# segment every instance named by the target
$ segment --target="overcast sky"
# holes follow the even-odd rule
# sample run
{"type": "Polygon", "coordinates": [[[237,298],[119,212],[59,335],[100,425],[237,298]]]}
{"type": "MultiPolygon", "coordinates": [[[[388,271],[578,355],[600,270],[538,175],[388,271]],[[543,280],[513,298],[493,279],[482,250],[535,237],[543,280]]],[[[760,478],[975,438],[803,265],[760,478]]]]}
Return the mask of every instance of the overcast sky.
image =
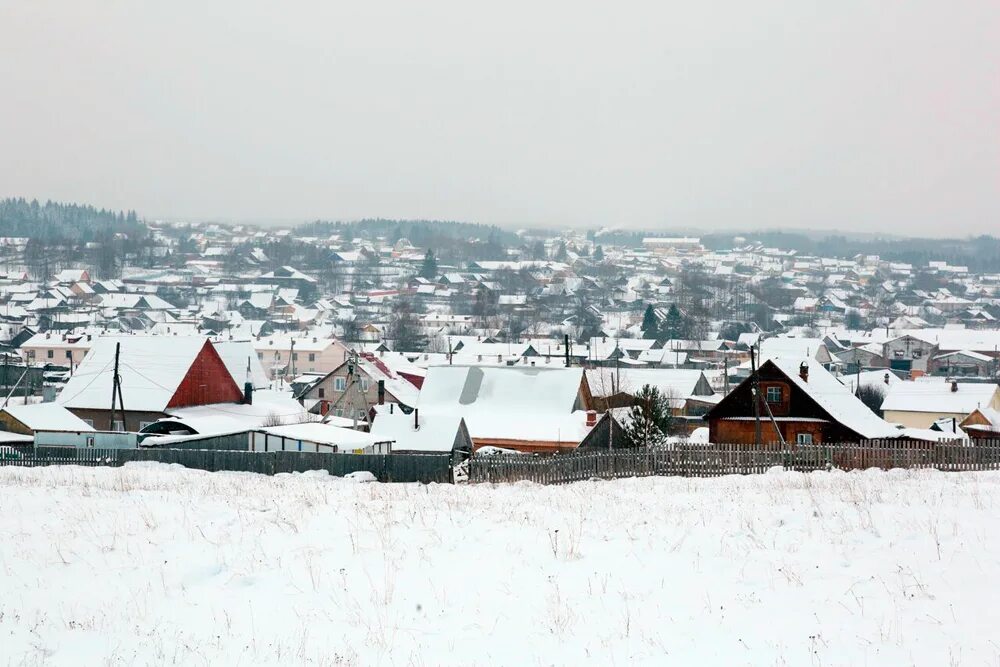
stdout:
{"type": "Polygon", "coordinates": [[[455,219],[513,225],[616,225],[656,229],[776,227],[960,235],[1000,230],[1000,3],[996,0],[823,0],[597,2],[384,0],[281,2],[249,0],[0,0],[0,193],[135,209],[147,217],[257,221],[381,217],[455,219]]]}

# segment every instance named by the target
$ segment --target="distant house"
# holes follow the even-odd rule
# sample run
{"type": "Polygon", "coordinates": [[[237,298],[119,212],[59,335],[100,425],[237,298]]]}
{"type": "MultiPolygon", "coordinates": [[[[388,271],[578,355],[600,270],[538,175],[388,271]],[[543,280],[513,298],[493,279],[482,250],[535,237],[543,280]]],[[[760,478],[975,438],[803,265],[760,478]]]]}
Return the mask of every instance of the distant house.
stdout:
{"type": "Polygon", "coordinates": [[[978,407],[957,425],[973,440],[1000,440],[1000,410],[988,407],[978,407]]]}
{"type": "MultiPolygon", "coordinates": [[[[761,441],[776,442],[783,438],[786,443],[806,444],[848,442],[866,439],[899,437],[900,431],[876,415],[845,386],[813,359],[773,358],[764,362],[759,369],[761,441]]],[[[742,382],[704,416],[708,422],[710,442],[744,444],[752,444],[755,439],[755,415],[751,376],[742,382]]]]}
{"type": "Polygon", "coordinates": [[[61,284],[68,285],[75,283],[82,282],[86,283],[90,281],[90,273],[85,269],[66,269],[61,271],[54,276],[55,280],[61,284]]]}
{"type": "Polygon", "coordinates": [[[917,371],[924,373],[928,372],[928,367],[931,360],[938,352],[938,345],[929,341],[910,335],[903,335],[887,341],[884,345],[883,356],[888,360],[890,368],[897,370],[910,372],[917,371]]]}
{"type": "Polygon", "coordinates": [[[167,415],[167,409],[220,403],[238,403],[244,400],[243,382],[238,383],[215,347],[206,338],[197,336],[138,336],[98,338],[58,397],[58,403],[98,431],[137,431],[167,415]],[[119,371],[125,415],[116,410],[113,419],[111,402],[116,348],[120,344],[119,371]]]}
{"type": "Polygon", "coordinates": [[[929,372],[936,375],[942,375],[954,377],[964,376],[971,377],[990,377],[997,363],[994,358],[974,351],[964,350],[935,355],[929,366],[929,372]]]}
{"type": "MultiPolygon", "coordinates": [[[[414,413],[414,429],[419,430],[423,419],[436,421],[460,416],[465,421],[475,449],[492,446],[538,453],[569,451],[585,445],[601,448],[612,447],[609,437],[613,418],[608,412],[599,417],[591,407],[592,398],[582,369],[560,368],[446,365],[429,367],[414,413]]],[[[397,441],[393,450],[408,450],[408,443],[397,441]]]]}
{"type": "Polygon", "coordinates": [[[846,372],[853,373],[860,369],[864,370],[876,368],[888,368],[889,364],[887,359],[883,355],[883,346],[874,342],[856,347],[851,347],[844,350],[836,351],[835,356],[837,361],[844,365],[846,372]]]}
{"type": "Polygon", "coordinates": [[[329,373],[347,360],[348,348],[332,337],[280,334],[256,339],[253,344],[261,363],[271,378],[286,377],[294,377],[303,372],[320,372],[329,373]]]}
{"type": "Polygon", "coordinates": [[[714,404],[715,400],[708,398],[716,395],[705,375],[701,370],[659,368],[655,369],[639,368],[615,369],[611,368],[587,369],[586,374],[594,405],[603,410],[634,405],[634,394],[646,385],[653,386],[666,396],[674,415],[703,414],[704,410],[699,407],[706,401],[714,404]]]}
{"type": "Polygon", "coordinates": [[[940,418],[954,418],[960,422],[964,421],[971,413],[980,408],[1000,409],[1000,387],[993,383],[945,381],[945,378],[923,378],[918,381],[902,382],[892,385],[882,405],[883,416],[887,421],[914,428],[928,428],[940,418]]]}
{"type": "Polygon", "coordinates": [[[420,386],[407,377],[394,371],[377,356],[366,354],[358,358],[356,365],[346,360],[319,380],[310,385],[299,397],[314,412],[324,415],[346,416],[353,417],[350,411],[353,407],[359,411],[357,418],[366,419],[371,406],[389,403],[398,404],[408,412],[416,405],[420,386]],[[353,378],[355,385],[350,384],[353,378]]]}

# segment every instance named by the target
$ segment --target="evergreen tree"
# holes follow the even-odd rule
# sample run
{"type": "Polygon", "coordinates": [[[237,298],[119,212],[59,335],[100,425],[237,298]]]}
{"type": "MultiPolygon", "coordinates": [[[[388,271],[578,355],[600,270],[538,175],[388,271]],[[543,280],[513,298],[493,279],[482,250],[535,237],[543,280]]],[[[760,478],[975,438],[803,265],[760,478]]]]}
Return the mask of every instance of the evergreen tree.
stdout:
{"type": "Polygon", "coordinates": [[[655,338],[658,333],[658,326],[659,324],[652,304],[649,304],[645,310],[641,327],[644,337],[651,338],[655,338]]]}
{"type": "Polygon", "coordinates": [[[603,249],[601,245],[597,245],[594,251],[593,256],[593,260],[596,262],[602,262],[604,259],[604,253],[603,249]]]}
{"type": "Polygon", "coordinates": [[[628,414],[628,422],[624,429],[625,437],[630,446],[640,448],[648,448],[662,445],[673,428],[673,419],[668,397],[656,387],[646,384],[635,395],[635,401],[628,414]]]}
{"type": "Polygon", "coordinates": [[[432,250],[428,249],[423,261],[419,274],[419,276],[429,280],[432,280],[437,277],[438,267],[436,258],[435,258],[432,250]]]}
{"type": "Polygon", "coordinates": [[[396,301],[393,313],[390,319],[387,330],[387,336],[393,343],[393,349],[397,351],[422,351],[426,345],[427,339],[421,329],[419,320],[408,300],[400,298],[396,301]]]}
{"type": "Polygon", "coordinates": [[[558,246],[554,254],[554,260],[560,262],[565,262],[568,258],[568,254],[565,242],[561,241],[558,246]]]}
{"type": "Polygon", "coordinates": [[[546,260],[546,251],[544,243],[542,240],[538,240],[533,244],[532,249],[532,260],[546,260]]]}
{"type": "Polygon", "coordinates": [[[683,315],[674,303],[671,305],[660,327],[660,337],[666,339],[684,339],[688,334],[688,326],[683,315]]]}

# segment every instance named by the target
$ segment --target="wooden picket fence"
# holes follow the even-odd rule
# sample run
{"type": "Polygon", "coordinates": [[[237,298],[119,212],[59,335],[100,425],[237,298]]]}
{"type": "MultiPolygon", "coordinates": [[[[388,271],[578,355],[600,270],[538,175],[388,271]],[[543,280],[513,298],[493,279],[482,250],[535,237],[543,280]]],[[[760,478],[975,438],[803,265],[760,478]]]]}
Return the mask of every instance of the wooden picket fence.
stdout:
{"type": "Polygon", "coordinates": [[[930,468],[945,471],[971,471],[1000,470],[1000,440],[978,441],[973,444],[957,442],[931,443],[894,440],[872,440],[863,442],[814,445],[744,444],[715,444],[682,442],[654,450],[621,450],[598,452],[584,452],[549,456],[514,454],[474,456],[469,463],[469,481],[497,483],[523,481],[551,484],[588,480],[661,475],[696,477],[760,474],[774,467],[803,472],[834,469],[849,470],[873,468],[930,468]]]}

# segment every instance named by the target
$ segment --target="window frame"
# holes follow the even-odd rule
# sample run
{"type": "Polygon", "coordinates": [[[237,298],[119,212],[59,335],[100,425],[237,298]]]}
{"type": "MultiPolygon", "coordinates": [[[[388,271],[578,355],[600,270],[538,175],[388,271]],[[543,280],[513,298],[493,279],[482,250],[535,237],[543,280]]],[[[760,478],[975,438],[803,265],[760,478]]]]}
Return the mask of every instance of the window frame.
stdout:
{"type": "Polygon", "coordinates": [[[780,404],[783,400],[783,388],[778,385],[770,385],[765,388],[765,398],[767,403],[772,404],[780,404]],[[777,399],[772,399],[772,391],[777,392],[777,399]]]}

